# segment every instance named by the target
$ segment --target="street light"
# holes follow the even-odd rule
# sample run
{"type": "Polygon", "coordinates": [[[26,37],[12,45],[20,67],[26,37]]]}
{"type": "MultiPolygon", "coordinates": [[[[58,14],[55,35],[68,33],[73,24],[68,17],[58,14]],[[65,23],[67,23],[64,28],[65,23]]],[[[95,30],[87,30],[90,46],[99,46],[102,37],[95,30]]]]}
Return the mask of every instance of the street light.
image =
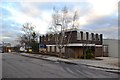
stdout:
{"type": "MultiPolygon", "coordinates": [[[[59,45],[60,53],[59,57],[60,56],[61,58],[62,54],[61,50],[62,48],[62,39],[59,41],[61,41],[59,45]]],[[[62,25],[61,24],[57,24],[55,25],[61,26],[61,38],[62,36],[62,25]]]]}
{"type": "Polygon", "coordinates": [[[61,33],[62,31],[62,25],[61,24],[57,24],[55,25],[61,26],[61,33]]]}

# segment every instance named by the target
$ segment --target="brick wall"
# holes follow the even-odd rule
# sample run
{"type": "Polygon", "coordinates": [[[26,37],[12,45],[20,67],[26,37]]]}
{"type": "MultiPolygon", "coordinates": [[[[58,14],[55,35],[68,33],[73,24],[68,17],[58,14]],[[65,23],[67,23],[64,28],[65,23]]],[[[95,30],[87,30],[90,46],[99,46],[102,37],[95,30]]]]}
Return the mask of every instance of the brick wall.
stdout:
{"type": "MultiPolygon", "coordinates": [[[[86,32],[81,31],[77,32],[79,31],[67,31],[69,32],[65,32],[65,36],[63,41],[65,45],[66,44],[66,42],[67,44],[69,39],[69,43],[82,43],[91,44],[102,45],[103,40],[102,35],[103,34],[98,34],[86,32]],[[81,36],[78,36],[79,35],[81,36]],[[80,37],[82,38],[79,38],[80,37]]],[[[57,33],[59,34],[49,34],[41,36],[40,37],[40,43],[49,44],[49,45],[56,44],[55,40],[56,41],[57,38],[60,42],[61,38],[61,33],[57,33]]]]}

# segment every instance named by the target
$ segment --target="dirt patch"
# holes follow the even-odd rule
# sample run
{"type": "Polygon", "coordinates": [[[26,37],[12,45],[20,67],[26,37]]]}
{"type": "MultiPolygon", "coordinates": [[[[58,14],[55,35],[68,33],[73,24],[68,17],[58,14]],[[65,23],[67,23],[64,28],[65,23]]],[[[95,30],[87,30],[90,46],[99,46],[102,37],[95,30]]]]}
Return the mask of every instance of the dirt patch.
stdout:
{"type": "Polygon", "coordinates": [[[110,65],[114,65],[118,67],[120,67],[120,62],[118,63],[109,63],[110,65]]]}

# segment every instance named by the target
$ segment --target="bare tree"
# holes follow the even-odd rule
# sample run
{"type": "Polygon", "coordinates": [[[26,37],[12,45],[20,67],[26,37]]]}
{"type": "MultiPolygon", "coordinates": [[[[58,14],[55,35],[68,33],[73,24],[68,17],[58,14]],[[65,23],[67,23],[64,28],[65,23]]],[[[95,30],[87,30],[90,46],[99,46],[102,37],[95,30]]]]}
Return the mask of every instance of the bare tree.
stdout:
{"type": "Polygon", "coordinates": [[[22,29],[23,33],[23,34],[20,38],[20,42],[21,44],[25,44],[25,46],[34,46],[32,45],[37,43],[37,40],[38,36],[34,29],[36,27],[31,23],[27,23],[25,24],[24,24],[22,29]]]}
{"type": "Polygon", "coordinates": [[[67,47],[68,42],[69,43],[71,36],[72,31],[70,30],[74,30],[78,28],[79,24],[77,24],[78,19],[79,17],[77,11],[70,11],[67,7],[63,7],[62,10],[57,10],[56,8],[52,9],[54,10],[54,13],[52,15],[52,24],[50,28],[50,32],[51,30],[55,35],[56,33],[55,37],[55,41],[56,45],[59,49],[60,50],[59,55],[61,58],[62,54],[62,50],[66,45],[67,47]],[[70,34],[66,36],[65,32],[68,32],[66,31],[70,31],[70,34]],[[64,41],[65,41],[65,39],[67,39],[66,42],[67,40],[66,44],[64,41]]]}

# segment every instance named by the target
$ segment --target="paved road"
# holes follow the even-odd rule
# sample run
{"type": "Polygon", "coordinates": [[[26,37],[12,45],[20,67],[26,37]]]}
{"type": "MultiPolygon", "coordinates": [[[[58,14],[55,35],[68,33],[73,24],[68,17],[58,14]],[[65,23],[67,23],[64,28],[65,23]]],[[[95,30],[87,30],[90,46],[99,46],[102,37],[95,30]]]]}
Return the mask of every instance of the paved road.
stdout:
{"type": "Polygon", "coordinates": [[[3,60],[2,65],[3,69],[1,70],[3,71],[2,74],[3,78],[117,78],[118,76],[118,75],[114,73],[106,72],[94,69],[88,68],[87,66],[81,65],[76,65],[68,64],[61,62],[63,63],[49,61],[38,59],[31,58],[27,57],[21,56],[18,54],[9,53],[6,53],[2,54],[2,62],[3,60]]]}
{"type": "Polygon", "coordinates": [[[0,80],[2,77],[2,54],[0,52],[0,80]]]}

